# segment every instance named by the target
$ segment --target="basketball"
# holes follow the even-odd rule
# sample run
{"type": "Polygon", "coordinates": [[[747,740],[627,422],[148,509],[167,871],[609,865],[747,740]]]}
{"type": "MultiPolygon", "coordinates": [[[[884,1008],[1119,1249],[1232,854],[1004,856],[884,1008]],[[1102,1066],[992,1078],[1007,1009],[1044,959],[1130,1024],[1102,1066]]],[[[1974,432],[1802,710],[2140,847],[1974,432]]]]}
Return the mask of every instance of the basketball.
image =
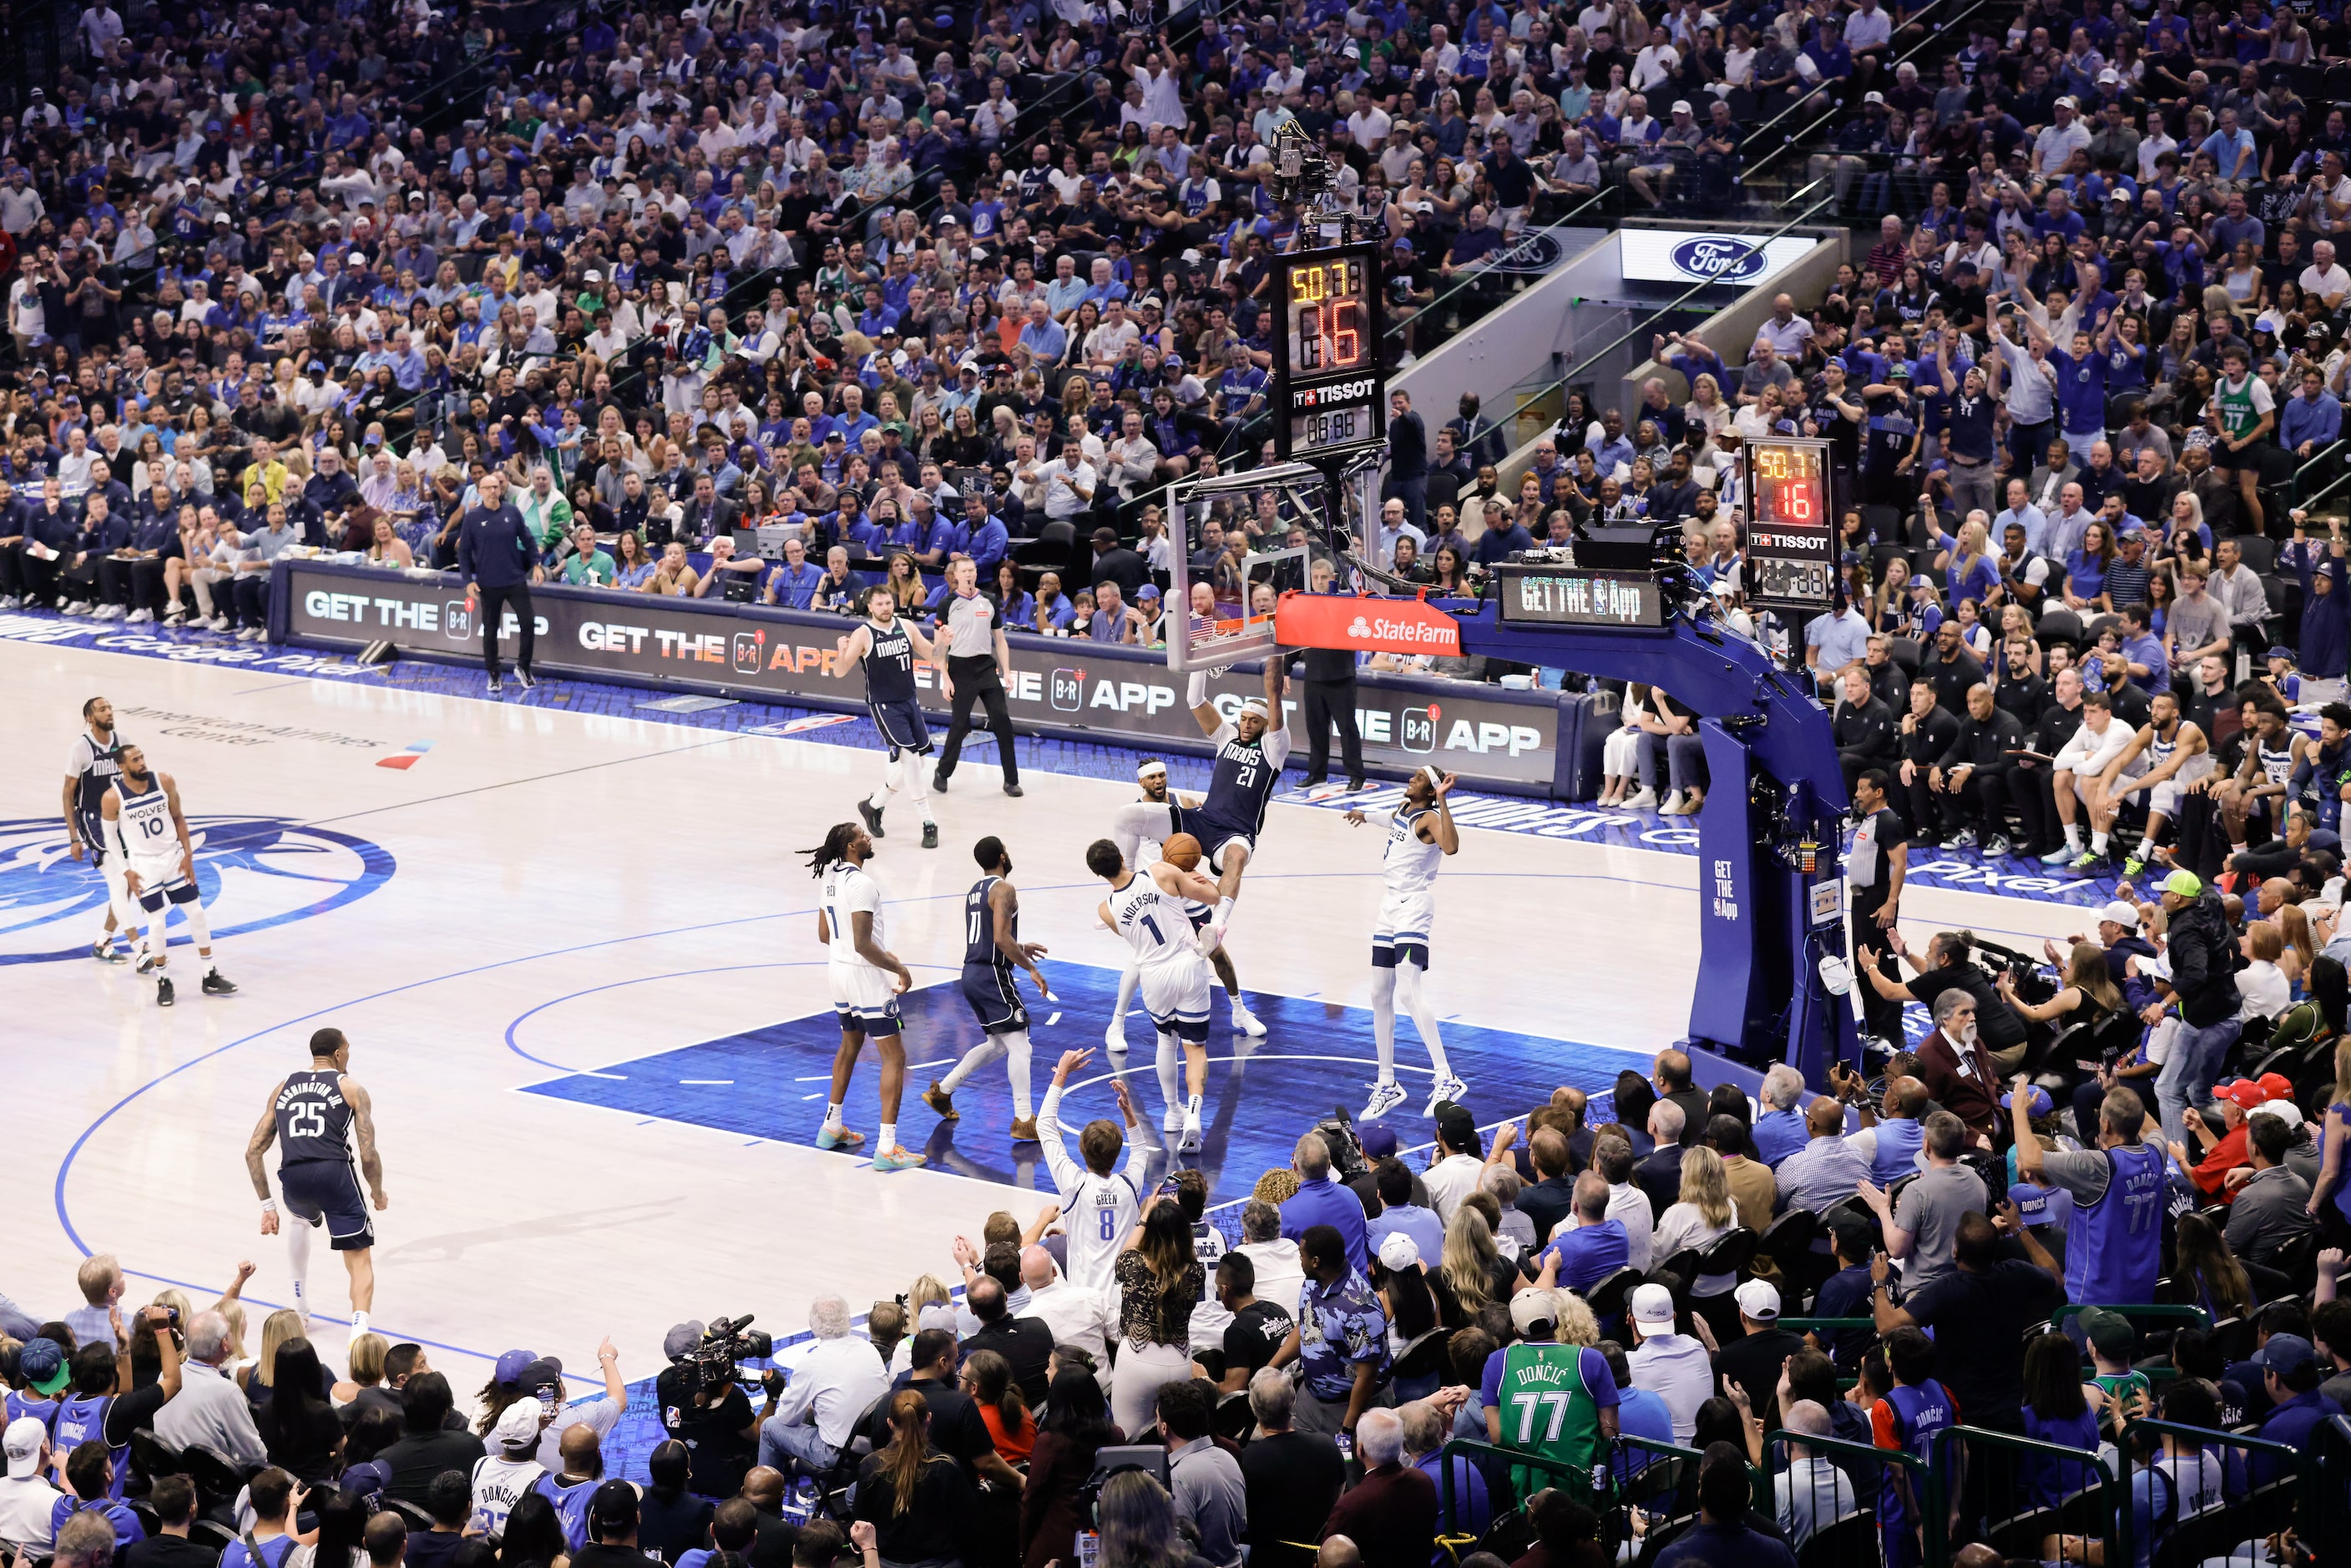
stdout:
{"type": "Polygon", "coordinates": [[[1196,868],[1202,857],[1202,848],[1196,838],[1187,833],[1177,833],[1165,840],[1162,846],[1162,858],[1184,871],[1189,872],[1196,868]]]}

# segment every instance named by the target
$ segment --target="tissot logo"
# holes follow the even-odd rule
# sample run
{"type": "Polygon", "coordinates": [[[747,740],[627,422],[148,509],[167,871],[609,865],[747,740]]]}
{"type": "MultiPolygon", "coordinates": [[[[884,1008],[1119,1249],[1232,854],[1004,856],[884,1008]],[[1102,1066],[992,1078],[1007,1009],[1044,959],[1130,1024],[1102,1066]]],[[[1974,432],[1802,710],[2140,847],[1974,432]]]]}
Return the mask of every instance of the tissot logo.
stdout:
{"type": "Polygon", "coordinates": [[[1373,392],[1374,382],[1369,377],[1351,381],[1292,389],[1291,402],[1293,408],[1303,410],[1361,400],[1373,392]]]}

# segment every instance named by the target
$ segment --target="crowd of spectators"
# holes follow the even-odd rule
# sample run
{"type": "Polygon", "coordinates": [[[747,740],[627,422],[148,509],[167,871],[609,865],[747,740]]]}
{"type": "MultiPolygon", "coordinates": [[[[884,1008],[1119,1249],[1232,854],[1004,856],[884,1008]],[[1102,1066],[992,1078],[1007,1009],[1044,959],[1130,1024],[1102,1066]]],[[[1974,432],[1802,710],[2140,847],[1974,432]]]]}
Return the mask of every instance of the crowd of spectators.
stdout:
{"type": "MultiPolygon", "coordinates": [[[[671,1329],[659,1377],[631,1389],[610,1341],[597,1352],[602,1395],[564,1405],[561,1360],[517,1348],[466,1398],[416,1345],[357,1335],[338,1375],[291,1310],[269,1314],[249,1352],[240,1286],[204,1306],[175,1287],[134,1309],[111,1256],[84,1265],[74,1312],[45,1322],[0,1296],[7,1479],[0,1483],[0,1557],[72,1562],[90,1520],[129,1568],[614,1568],[648,1555],[677,1568],[837,1562],[1038,1568],[1075,1559],[1085,1530],[1113,1568],[1464,1563],[1781,1563],[1833,1531],[1856,1562],[1975,1562],[1995,1536],[2017,1557],[2093,1562],[2112,1524],[2077,1509],[2019,1551],[2005,1521],[2079,1488],[2091,1462],[2113,1466],[2143,1554],[2191,1518],[2296,1563],[2292,1468],[2243,1437],[2312,1457],[2351,1381],[2351,1309],[2335,1296],[2350,1228],[2351,1056],[2338,964],[2330,999],[2279,1020],[2307,1034],[2321,1071],[2231,1078],[2207,1114],[2208,1075],[2157,1124],[2136,1082],[2100,1067],[2069,1108],[2053,1100],[2037,1017],[2012,1050],[1976,1019],[2013,998],[1962,956],[1939,950],[1933,1030],[1870,1087],[1841,1069],[1828,1095],[1774,1067],[1757,1093],[1694,1084],[1689,1057],[1670,1049],[1597,1097],[1570,1086],[1487,1137],[1467,1106],[1441,1104],[1432,1148],[1405,1160],[1388,1127],[1302,1134],[1290,1164],[1212,1207],[1209,1177],[1186,1168],[1149,1187],[1142,1128],[1102,1118],[1064,1134],[1065,1057],[1039,1117],[1064,1197],[1124,1218],[1122,1235],[999,1213],[860,1324],[838,1291],[821,1291],[776,1369],[709,1367],[712,1324],[671,1329]],[[1959,1427],[2079,1449],[2079,1463],[1973,1448],[1965,1489],[1938,1433],[1959,1427]],[[655,1406],[661,1435],[623,1461],[613,1452],[632,1402],[655,1406]],[[1924,1529],[1928,1469],[1946,1482],[1953,1535],[1924,1529]],[[2198,1309],[2188,1327],[2132,1318],[2158,1301],[2198,1309]]],[[[2097,994],[2110,957],[2153,1011],[2197,1016],[2184,952],[2199,936],[2194,901],[2168,894],[2146,918],[2121,905],[2076,953],[2072,985],[2097,994]]]]}

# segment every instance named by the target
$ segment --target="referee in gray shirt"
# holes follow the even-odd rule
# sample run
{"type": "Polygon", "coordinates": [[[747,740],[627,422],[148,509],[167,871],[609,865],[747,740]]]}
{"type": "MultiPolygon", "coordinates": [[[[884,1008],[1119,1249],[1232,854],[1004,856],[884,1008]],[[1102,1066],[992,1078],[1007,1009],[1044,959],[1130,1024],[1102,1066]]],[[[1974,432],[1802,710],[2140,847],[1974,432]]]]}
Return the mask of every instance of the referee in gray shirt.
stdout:
{"type": "Polygon", "coordinates": [[[946,791],[970,724],[974,700],[986,704],[989,728],[997,738],[1004,779],[1004,794],[1021,797],[1012,723],[1003,680],[1010,670],[1008,645],[996,603],[976,591],[977,570],[970,557],[959,556],[951,560],[946,572],[950,591],[944,616],[946,633],[937,643],[945,656],[946,686],[951,704],[950,722],[931,787],[936,791],[946,791]]]}

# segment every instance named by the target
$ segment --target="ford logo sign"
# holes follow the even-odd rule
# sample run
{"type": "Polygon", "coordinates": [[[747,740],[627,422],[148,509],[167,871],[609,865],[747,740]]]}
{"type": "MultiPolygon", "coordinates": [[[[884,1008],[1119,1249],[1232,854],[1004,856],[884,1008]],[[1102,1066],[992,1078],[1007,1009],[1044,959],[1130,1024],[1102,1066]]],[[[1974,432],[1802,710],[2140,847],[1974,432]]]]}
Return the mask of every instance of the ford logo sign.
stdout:
{"type": "Polygon", "coordinates": [[[1513,245],[1489,256],[1487,263],[1488,271],[1519,274],[1541,274],[1550,271],[1565,258],[1565,247],[1558,235],[1548,230],[1533,230],[1526,233],[1513,245]]]}
{"type": "Polygon", "coordinates": [[[1760,277],[1767,267],[1764,249],[1751,242],[1729,235],[1712,235],[1685,240],[1675,246],[1669,255],[1674,270],[1694,281],[1729,284],[1748,281],[1760,277]]]}

